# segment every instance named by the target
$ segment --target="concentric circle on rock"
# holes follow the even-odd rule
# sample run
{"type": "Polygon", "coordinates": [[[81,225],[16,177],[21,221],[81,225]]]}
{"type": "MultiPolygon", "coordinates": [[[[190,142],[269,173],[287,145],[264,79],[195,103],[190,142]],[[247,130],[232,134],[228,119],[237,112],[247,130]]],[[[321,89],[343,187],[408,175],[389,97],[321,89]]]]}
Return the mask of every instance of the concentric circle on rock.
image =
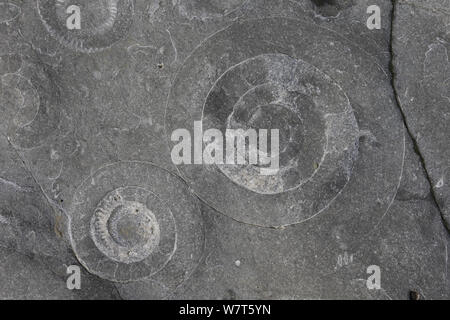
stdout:
{"type": "Polygon", "coordinates": [[[0,75],[11,74],[15,73],[21,69],[22,65],[22,59],[20,55],[18,54],[7,54],[1,55],[0,53],[0,75]]]}
{"type": "Polygon", "coordinates": [[[48,32],[62,44],[67,47],[74,50],[86,53],[90,53],[102,50],[111,46],[126,36],[133,22],[134,6],[134,0],[38,0],[38,7],[41,18],[48,32]],[[67,9],[73,5],[80,7],[80,28],[69,29],[67,26],[67,20],[73,12],[67,13],[67,9]]]}
{"type": "Polygon", "coordinates": [[[60,120],[59,90],[51,80],[47,73],[39,69],[35,73],[30,79],[26,78],[19,74],[6,74],[0,77],[0,109],[2,113],[2,120],[0,120],[0,128],[1,132],[8,136],[11,142],[18,147],[25,149],[33,148],[40,145],[44,141],[51,136],[58,127],[60,120]]]}
{"type": "Polygon", "coordinates": [[[139,162],[119,162],[101,168],[83,183],[77,190],[70,212],[71,243],[80,262],[92,273],[111,281],[126,282],[156,277],[157,281],[168,287],[175,286],[183,282],[196,266],[203,251],[204,234],[198,203],[180,179],[166,171],[149,163],[139,162]]]}
{"type": "Polygon", "coordinates": [[[303,187],[315,191],[320,187],[319,180],[332,180],[339,165],[344,169],[351,167],[357,152],[357,142],[359,131],[349,101],[342,89],[329,77],[305,62],[279,54],[266,54],[245,61],[232,68],[220,77],[209,94],[203,109],[203,130],[218,129],[225,133],[227,129],[241,130],[279,129],[279,169],[274,175],[264,175],[260,173],[261,165],[219,165],[219,170],[236,183],[252,191],[262,194],[275,194],[285,192],[307,184],[303,187]],[[312,179],[317,173],[321,179],[312,179]],[[258,77],[256,82],[251,77],[258,77]]]}
{"type": "Polygon", "coordinates": [[[276,175],[261,175],[260,165],[185,164],[177,165],[178,170],[198,196],[215,209],[239,221],[260,226],[278,227],[303,222],[330,208],[338,212],[354,205],[352,212],[371,211],[366,230],[370,230],[384,215],[395,195],[402,172],[404,149],[404,130],[396,110],[388,80],[384,71],[370,56],[353,43],[333,31],[299,20],[277,17],[251,20],[241,20],[209,37],[186,59],[173,84],[166,106],[166,132],[170,151],[180,141],[171,141],[172,133],[178,129],[187,129],[194,138],[194,122],[201,121],[203,133],[208,129],[218,129],[225,138],[228,129],[279,129],[280,148],[279,153],[280,169],[276,175]],[[348,201],[347,192],[355,200],[348,201]],[[372,140],[364,139],[367,133],[372,140]]]}

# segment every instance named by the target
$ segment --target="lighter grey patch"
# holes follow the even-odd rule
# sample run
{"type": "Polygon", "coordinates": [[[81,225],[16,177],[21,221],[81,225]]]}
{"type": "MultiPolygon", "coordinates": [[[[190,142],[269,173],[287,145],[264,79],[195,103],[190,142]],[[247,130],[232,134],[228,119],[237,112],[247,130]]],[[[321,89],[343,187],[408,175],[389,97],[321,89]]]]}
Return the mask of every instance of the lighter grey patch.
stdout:
{"type": "Polygon", "coordinates": [[[124,199],[123,189],[116,189],[109,194],[98,204],[91,221],[91,235],[95,243],[100,250],[111,259],[119,262],[128,263],[137,262],[142,260],[149,256],[158,246],[160,239],[160,230],[158,222],[154,214],[143,204],[136,201],[131,201],[124,199]]]}
{"type": "Polygon", "coordinates": [[[196,264],[197,251],[204,248],[199,242],[203,237],[198,233],[201,223],[191,223],[198,220],[195,213],[187,204],[194,200],[182,193],[182,185],[174,176],[164,170],[144,162],[120,162],[100,168],[84,181],[76,193],[72,206],[69,210],[70,222],[70,239],[75,252],[79,260],[90,272],[110,281],[127,282],[153,278],[170,285],[178,275],[174,275],[171,266],[188,270],[196,264]],[[176,204],[180,201],[186,204],[181,213],[176,204]],[[190,256],[189,262],[182,260],[190,256]],[[180,198],[177,194],[182,194],[184,198],[180,198]]]}

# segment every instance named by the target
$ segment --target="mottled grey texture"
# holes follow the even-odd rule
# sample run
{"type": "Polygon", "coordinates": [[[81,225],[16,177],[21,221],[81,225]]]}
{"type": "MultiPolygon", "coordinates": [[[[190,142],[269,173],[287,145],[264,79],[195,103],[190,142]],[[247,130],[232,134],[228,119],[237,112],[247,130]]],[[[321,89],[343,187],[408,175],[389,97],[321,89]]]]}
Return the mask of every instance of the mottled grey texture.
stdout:
{"type": "Polygon", "coordinates": [[[0,299],[118,299],[117,289],[110,283],[105,282],[83,270],[81,275],[83,290],[77,291],[69,291],[66,286],[66,267],[78,263],[67,239],[67,235],[64,230],[65,217],[58,211],[50,206],[48,201],[30,173],[9,141],[1,134],[0,139],[0,146],[2,151],[0,155],[0,256],[0,288],[0,299]]]}
{"type": "Polygon", "coordinates": [[[426,299],[450,299],[448,259],[450,238],[444,223],[449,216],[449,130],[446,125],[449,112],[448,49],[449,1],[392,1],[386,0],[160,0],[78,0],[0,0],[0,299],[407,299],[411,289],[426,299]],[[172,130],[183,128],[192,130],[196,119],[213,128],[243,128],[268,124],[282,126],[282,173],[272,179],[258,177],[252,167],[174,166],[170,155],[172,130]],[[77,3],[88,13],[86,30],[67,32],[64,25],[64,6],[77,3]],[[366,26],[367,6],[375,4],[381,7],[382,29],[370,31],[366,26]],[[67,290],[67,265],[82,266],[81,290],[67,290]],[[366,289],[367,269],[371,264],[381,267],[381,290],[366,289]]]}

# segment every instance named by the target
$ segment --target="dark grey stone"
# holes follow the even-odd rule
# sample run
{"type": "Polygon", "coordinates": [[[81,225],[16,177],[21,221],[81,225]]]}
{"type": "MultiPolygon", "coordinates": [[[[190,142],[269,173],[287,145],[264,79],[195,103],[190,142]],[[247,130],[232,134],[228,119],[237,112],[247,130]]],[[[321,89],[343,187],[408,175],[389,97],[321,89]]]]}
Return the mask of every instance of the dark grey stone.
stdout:
{"type": "Polygon", "coordinates": [[[414,1],[399,1],[396,6],[393,28],[393,44],[395,83],[398,99],[408,125],[409,130],[413,137],[418,151],[421,155],[433,191],[433,195],[449,228],[450,224],[450,152],[449,145],[450,130],[448,124],[450,113],[450,66],[448,58],[449,42],[449,24],[450,18],[449,1],[414,1]]]}
{"type": "Polygon", "coordinates": [[[61,44],[74,50],[89,53],[106,49],[127,35],[133,21],[134,7],[134,0],[123,1],[111,0],[99,2],[100,1],[82,1],[60,0],[56,1],[46,0],[39,0],[37,3],[40,17],[48,32],[61,44]],[[82,13],[89,12],[88,16],[84,15],[82,22],[83,27],[79,30],[69,30],[66,26],[66,9],[72,5],[77,5],[82,13]]]}
{"type": "Polygon", "coordinates": [[[69,211],[71,242],[78,259],[89,271],[103,278],[117,282],[128,282],[151,277],[156,279],[166,287],[177,286],[195,269],[204,249],[204,230],[197,199],[190,194],[182,181],[169,172],[144,162],[120,162],[102,167],[83,183],[76,192],[72,206],[69,211]]]}

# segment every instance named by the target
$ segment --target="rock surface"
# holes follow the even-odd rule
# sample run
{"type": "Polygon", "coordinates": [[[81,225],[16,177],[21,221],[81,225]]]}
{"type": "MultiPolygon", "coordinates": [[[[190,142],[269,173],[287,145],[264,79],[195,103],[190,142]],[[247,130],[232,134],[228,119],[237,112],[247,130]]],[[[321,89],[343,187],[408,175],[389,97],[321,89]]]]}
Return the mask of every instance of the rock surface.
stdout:
{"type": "Polygon", "coordinates": [[[449,299],[450,194],[449,109],[449,1],[289,0],[116,0],[0,1],[0,257],[0,299],[408,299],[411,289],[426,299],[449,299]],[[281,129],[280,173],[270,176],[260,176],[259,167],[228,165],[178,165],[171,160],[172,133],[179,128],[193,133],[195,121],[202,123],[203,129],[262,128],[266,125],[281,129]],[[82,30],[67,30],[65,8],[74,4],[81,6],[82,30]],[[66,269],[73,264],[81,267],[81,290],[68,290],[66,269]],[[367,29],[367,8],[375,3],[380,8],[381,29],[367,29]],[[381,288],[369,290],[366,284],[370,265],[381,269],[381,288]]]}

